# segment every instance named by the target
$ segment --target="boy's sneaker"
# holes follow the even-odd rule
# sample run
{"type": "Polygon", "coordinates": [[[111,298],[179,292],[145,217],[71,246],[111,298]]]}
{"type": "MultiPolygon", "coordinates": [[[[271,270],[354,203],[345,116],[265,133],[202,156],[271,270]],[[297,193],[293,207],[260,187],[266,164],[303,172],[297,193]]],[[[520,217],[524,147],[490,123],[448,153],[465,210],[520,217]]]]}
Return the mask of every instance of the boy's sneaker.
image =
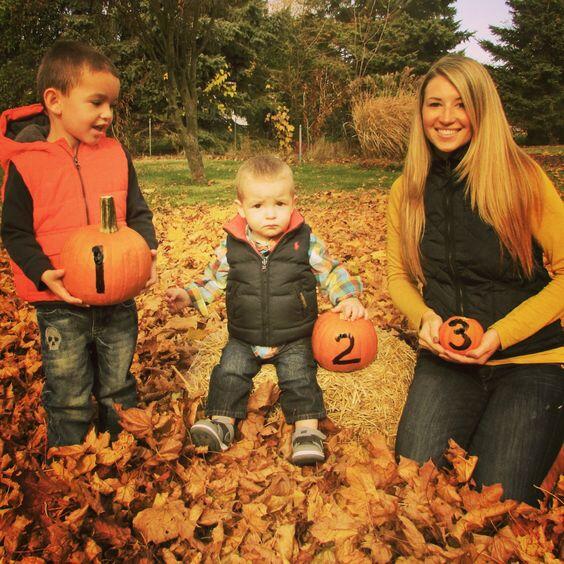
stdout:
{"type": "Polygon", "coordinates": [[[202,419],[197,421],[190,429],[190,435],[195,446],[208,446],[209,452],[221,452],[227,450],[233,441],[235,432],[233,424],[225,416],[212,419],[202,419]]]}
{"type": "Polygon", "coordinates": [[[323,442],[326,437],[320,430],[304,428],[295,431],[292,436],[292,448],[293,450],[291,459],[292,463],[298,466],[311,465],[325,461],[323,442]]]}

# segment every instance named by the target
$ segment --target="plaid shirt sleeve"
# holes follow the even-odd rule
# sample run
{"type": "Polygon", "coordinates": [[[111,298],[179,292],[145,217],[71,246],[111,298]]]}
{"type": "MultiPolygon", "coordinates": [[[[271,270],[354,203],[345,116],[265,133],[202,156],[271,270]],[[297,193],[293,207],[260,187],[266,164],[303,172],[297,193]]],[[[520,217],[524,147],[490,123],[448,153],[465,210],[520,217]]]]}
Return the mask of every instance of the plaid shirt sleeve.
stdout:
{"type": "Polygon", "coordinates": [[[320,287],[322,291],[327,294],[332,304],[336,305],[343,300],[352,297],[357,297],[361,294],[363,287],[360,277],[356,276],[352,277],[342,265],[336,260],[331,258],[328,254],[324,243],[311,232],[310,238],[309,257],[310,265],[320,287]]]}
{"type": "Polygon", "coordinates": [[[229,265],[227,261],[227,254],[226,239],[224,239],[214,252],[215,256],[210,262],[202,275],[186,286],[185,289],[188,293],[192,303],[203,315],[208,316],[207,304],[211,303],[225,291],[229,269],[229,265]]]}

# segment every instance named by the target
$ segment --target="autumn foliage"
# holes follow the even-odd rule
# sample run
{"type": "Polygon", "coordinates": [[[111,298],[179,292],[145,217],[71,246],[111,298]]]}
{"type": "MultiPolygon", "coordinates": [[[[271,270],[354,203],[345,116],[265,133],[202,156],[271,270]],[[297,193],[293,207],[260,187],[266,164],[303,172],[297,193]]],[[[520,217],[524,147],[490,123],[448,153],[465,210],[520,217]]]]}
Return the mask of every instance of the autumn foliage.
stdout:
{"type": "MultiPolygon", "coordinates": [[[[187,430],[199,414],[202,398],[188,394],[185,378],[199,340],[224,325],[224,303],[212,304],[208,318],[191,311],[183,317],[169,315],[162,302],[163,289],[176,281],[188,280],[202,270],[221,234],[221,224],[233,210],[201,206],[155,211],[160,240],[160,286],[139,298],[141,323],[138,352],[132,369],[139,383],[141,407],[120,412],[124,431],[112,445],[107,435],[90,432],[82,445],[53,449],[47,460],[45,420],[41,404],[42,375],[38,339],[33,311],[14,298],[5,253],[0,258],[0,561],[47,562],[281,562],[312,563],[351,562],[557,562],[562,550],[564,478],[538,509],[504,499],[497,485],[474,491],[471,477],[476,461],[452,443],[448,453],[452,469],[439,472],[430,462],[420,467],[408,460],[396,462],[384,436],[372,435],[361,439],[325,420],[323,428],[328,435],[326,463],[317,468],[297,468],[289,462],[291,430],[280,417],[268,417],[280,391],[271,381],[260,384],[249,401],[249,418],[240,424],[236,444],[225,453],[210,455],[192,446],[187,430]]],[[[367,287],[364,299],[374,323],[403,333],[400,317],[391,305],[383,283],[386,196],[378,191],[322,194],[315,214],[307,214],[314,197],[301,199],[301,209],[334,254],[344,259],[350,271],[362,275],[367,287]]]]}

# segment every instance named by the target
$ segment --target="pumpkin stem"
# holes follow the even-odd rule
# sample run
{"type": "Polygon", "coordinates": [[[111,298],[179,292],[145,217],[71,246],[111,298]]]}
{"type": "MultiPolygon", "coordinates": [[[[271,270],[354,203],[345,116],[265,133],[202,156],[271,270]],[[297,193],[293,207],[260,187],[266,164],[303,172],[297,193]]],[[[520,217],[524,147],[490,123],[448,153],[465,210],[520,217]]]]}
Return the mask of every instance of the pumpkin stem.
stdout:
{"type": "Polygon", "coordinates": [[[118,231],[115,206],[113,196],[101,196],[100,200],[101,218],[101,224],[100,231],[103,233],[113,233],[118,231]]]}

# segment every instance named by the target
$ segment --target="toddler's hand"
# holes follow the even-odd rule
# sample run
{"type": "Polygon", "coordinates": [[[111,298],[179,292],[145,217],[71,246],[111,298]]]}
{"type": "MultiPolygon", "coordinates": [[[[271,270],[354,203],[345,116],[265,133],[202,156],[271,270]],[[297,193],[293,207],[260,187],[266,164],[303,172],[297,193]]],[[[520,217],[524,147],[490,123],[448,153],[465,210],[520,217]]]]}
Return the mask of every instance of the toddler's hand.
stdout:
{"type": "Polygon", "coordinates": [[[158,278],[157,265],[157,250],[151,249],[152,260],[150,276],[144,288],[146,289],[153,285],[157,282],[158,278]]]}
{"type": "Polygon", "coordinates": [[[353,321],[357,319],[362,318],[368,319],[368,314],[366,310],[359,300],[355,297],[351,297],[343,300],[336,306],[331,310],[334,312],[341,313],[340,318],[348,320],[353,321]]]}
{"type": "Polygon", "coordinates": [[[65,273],[64,269],[53,269],[44,271],[41,277],[42,282],[60,299],[70,304],[87,306],[80,299],[73,296],[66,289],[62,281],[65,273]]]}
{"type": "Polygon", "coordinates": [[[188,292],[182,288],[175,287],[167,289],[166,294],[165,293],[168,309],[172,312],[176,312],[180,311],[186,307],[190,305],[191,301],[188,292]]]}

